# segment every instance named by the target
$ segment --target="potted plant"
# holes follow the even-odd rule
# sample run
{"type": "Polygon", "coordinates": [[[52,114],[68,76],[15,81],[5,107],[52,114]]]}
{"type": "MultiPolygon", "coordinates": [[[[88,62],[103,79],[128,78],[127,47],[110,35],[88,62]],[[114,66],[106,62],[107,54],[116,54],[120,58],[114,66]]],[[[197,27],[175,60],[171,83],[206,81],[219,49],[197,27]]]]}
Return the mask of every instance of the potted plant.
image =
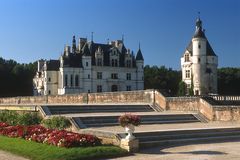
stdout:
{"type": "Polygon", "coordinates": [[[125,114],[121,116],[120,116],[118,120],[121,126],[126,128],[125,129],[125,130],[128,135],[125,138],[125,139],[130,140],[136,138],[131,134],[134,132],[135,128],[133,127],[141,125],[140,124],[140,116],[136,115],[129,114],[125,114]]]}

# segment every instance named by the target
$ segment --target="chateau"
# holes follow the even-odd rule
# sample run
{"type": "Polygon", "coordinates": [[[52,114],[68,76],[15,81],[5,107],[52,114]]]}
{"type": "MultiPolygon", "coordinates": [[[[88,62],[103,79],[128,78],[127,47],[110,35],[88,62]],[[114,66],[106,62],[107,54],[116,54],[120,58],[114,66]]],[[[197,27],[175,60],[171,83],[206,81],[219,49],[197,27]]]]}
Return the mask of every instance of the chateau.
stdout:
{"type": "Polygon", "coordinates": [[[135,57],[133,52],[126,48],[122,40],[113,41],[107,44],[94,43],[93,40],[89,41],[85,38],[80,38],[77,46],[75,36],[73,36],[72,47],[66,45],[62,55],[61,55],[59,60],[38,60],[38,70],[33,80],[34,88],[34,95],[58,95],[97,92],[106,92],[123,91],[140,90],[144,90],[144,59],[140,47],[135,57]]]}
{"type": "Polygon", "coordinates": [[[216,94],[217,92],[217,74],[218,58],[216,54],[214,52],[207,39],[205,35],[205,31],[202,27],[202,22],[200,18],[198,18],[196,22],[196,29],[194,35],[182,57],[181,58],[182,80],[182,81],[186,83],[188,93],[190,88],[192,88],[194,93],[194,95],[204,95],[212,93],[216,94]]]}

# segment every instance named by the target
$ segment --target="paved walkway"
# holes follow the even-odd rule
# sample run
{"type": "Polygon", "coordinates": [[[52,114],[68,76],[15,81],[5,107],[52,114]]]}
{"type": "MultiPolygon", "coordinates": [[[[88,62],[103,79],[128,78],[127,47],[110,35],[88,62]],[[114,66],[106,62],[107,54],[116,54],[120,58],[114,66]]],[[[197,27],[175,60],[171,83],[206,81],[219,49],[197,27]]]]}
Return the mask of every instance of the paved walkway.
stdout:
{"type": "Polygon", "coordinates": [[[18,156],[8,152],[0,150],[0,160],[28,160],[28,159],[18,156]]]}
{"type": "Polygon", "coordinates": [[[227,142],[225,143],[203,144],[189,145],[176,147],[162,148],[158,147],[149,149],[146,149],[132,156],[112,159],[113,160],[240,160],[240,142],[227,142]]]}

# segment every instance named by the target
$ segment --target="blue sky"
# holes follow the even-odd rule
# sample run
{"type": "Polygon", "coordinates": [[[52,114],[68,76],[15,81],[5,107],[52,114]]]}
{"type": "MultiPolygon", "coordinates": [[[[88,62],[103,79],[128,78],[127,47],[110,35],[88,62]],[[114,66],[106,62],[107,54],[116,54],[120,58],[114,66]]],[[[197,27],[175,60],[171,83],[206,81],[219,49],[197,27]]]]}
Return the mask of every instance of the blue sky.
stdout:
{"type": "Polygon", "coordinates": [[[94,32],[94,42],[106,43],[108,38],[111,40],[121,39],[123,33],[125,45],[136,53],[140,41],[145,60],[145,64],[170,67],[176,69],[180,69],[180,58],[191,39],[195,29],[195,21],[200,10],[201,14],[201,18],[203,22],[203,26],[206,30],[206,35],[215,52],[219,58],[219,67],[240,67],[240,0],[139,0],[0,0],[0,56],[6,59],[13,59],[21,63],[26,63],[35,61],[39,59],[58,59],[63,50],[65,44],[71,45],[72,36],[81,37],[91,37],[91,32],[94,32]]]}

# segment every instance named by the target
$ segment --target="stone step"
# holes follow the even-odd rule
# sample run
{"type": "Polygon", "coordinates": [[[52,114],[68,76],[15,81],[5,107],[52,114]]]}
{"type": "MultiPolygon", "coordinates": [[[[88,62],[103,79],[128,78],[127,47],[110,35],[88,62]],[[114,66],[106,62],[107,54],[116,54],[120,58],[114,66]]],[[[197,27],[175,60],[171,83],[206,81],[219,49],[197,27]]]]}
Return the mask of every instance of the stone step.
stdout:
{"type": "Polygon", "coordinates": [[[153,141],[141,142],[139,145],[140,148],[152,147],[159,146],[178,145],[195,144],[212,143],[226,142],[233,141],[238,141],[240,140],[240,136],[239,134],[237,135],[231,135],[223,136],[205,137],[197,137],[193,138],[179,139],[166,140],[160,141],[153,141]]]}
{"type": "MultiPolygon", "coordinates": [[[[227,140],[236,139],[240,140],[240,128],[216,128],[214,129],[205,129],[185,130],[166,131],[146,132],[134,133],[134,136],[138,139],[139,139],[140,146],[141,148],[146,147],[148,147],[160,145],[173,145],[179,144],[181,145],[185,143],[199,143],[215,141],[220,140],[227,140]]],[[[124,138],[126,134],[119,134],[120,137],[124,138]]]]}
{"type": "Polygon", "coordinates": [[[64,114],[83,113],[89,113],[114,112],[154,112],[153,108],[151,106],[147,105],[84,105],[74,106],[68,105],[70,106],[65,105],[63,106],[42,106],[43,111],[46,110],[47,110],[53,115],[60,114],[64,114]]]}
{"type": "MultiPolygon", "coordinates": [[[[185,123],[200,122],[196,117],[191,114],[168,114],[166,115],[141,115],[141,124],[145,125],[150,124],[161,124],[180,123],[185,123]]],[[[79,124],[79,127],[82,128],[82,124],[86,125],[83,127],[94,127],[113,126],[117,126],[119,125],[118,120],[119,116],[93,116],[91,117],[73,117],[73,120],[77,121],[81,121],[81,124],[79,124]]]]}

